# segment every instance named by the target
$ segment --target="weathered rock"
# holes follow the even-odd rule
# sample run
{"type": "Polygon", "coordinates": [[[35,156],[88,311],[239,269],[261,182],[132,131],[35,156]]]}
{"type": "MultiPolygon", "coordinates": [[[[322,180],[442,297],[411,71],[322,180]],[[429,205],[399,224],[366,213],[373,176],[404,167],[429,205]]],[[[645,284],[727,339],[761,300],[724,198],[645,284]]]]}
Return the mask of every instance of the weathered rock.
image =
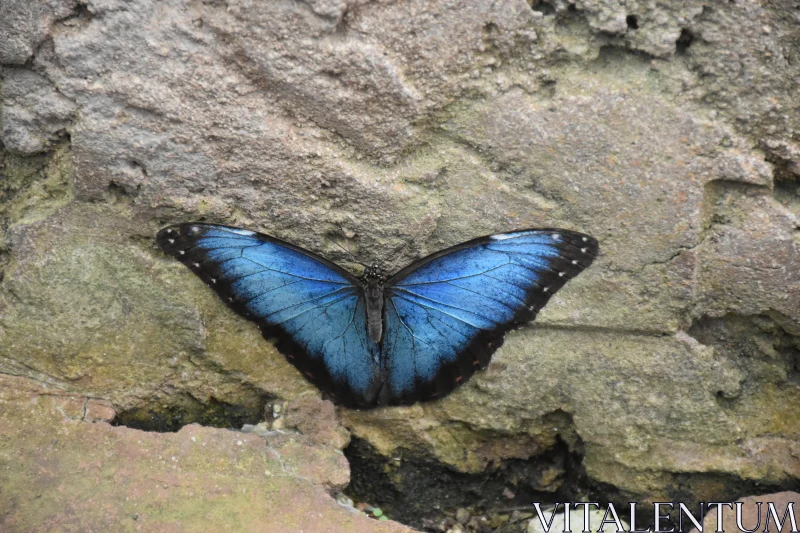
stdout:
{"type": "Polygon", "coordinates": [[[5,532],[41,532],[57,530],[238,531],[411,531],[393,522],[380,523],[342,508],[327,491],[339,491],[349,482],[348,464],[340,452],[329,447],[314,445],[297,435],[274,435],[266,439],[233,431],[190,425],[175,434],[150,433],[107,424],[110,413],[107,406],[95,400],[58,391],[26,379],[0,375],[0,482],[3,496],[0,500],[0,525],[5,532]]]}
{"type": "Polygon", "coordinates": [[[546,533],[550,531],[570,531],[574,532],[587,531],[594,532],[601,531],[625,531],[630,529],[629,525],[615,508],[613,513],[609,508],[601,508],[597,505],[587,507],[588,513],[582,508],[576,508],[570,509],[568,523],[562,506],[560,513],[552,510],[543,510],[542,517],[550,527],[545,530],[539,517],[534,517],[528,522],[527,533],[546,533]],[[584,519],[589,520],[586,524],[584,519]],[[608,522],[603,523],[604,519],[608,522]],[[552,522],[547,522],[552,519],[552,522]]]}
{"type": "MultiPolygon", "coordinates": [[[[786,515],[788,506],[793,504],[794,524],[798,525],[798,507],[800,507],[800,493],[787,491],[778,493],[755,496],[750,496],[737,500],[733,507],[729,506],[721,506],[722,512],[721,517],[716,507],[712,508],[704,518],[702,523],[704,531],[715,531],[725,529],[739,528],[739,524],[748,530],[773,531],[780,533],[790,532],[794,527],[790,518],[792,513],[786,515]],[[780,527],[775,521],[775,515],[770,508],[769,504],[773,504],[774,510],[777,514],[778,521],[785,519],[780,527]],[[741,511],[735,508],[740,505],[741,511]]],[[[690,533],[697,533],[697,528],[693,528],[690,533]]]]}
{"type": "Polygon", "coordinates": [[[337,422],[335,406],[329,401],[323,401],[316,396],[306,395],[296,399],[289,403],[287,412],[285,416],[285,423],[287,428],[295,429],[312,441],[339,449],[343,449],[349,442],[349,432],[337,422]]]}
{"type": "Polygon", "coordinates": [[[49,148],[65,134],[73,119],[75,104],[60,93],[48,80],[28,69],[5,69],[3,83],[0,89],[0,97],[3,107],[0,113],[2,117],[2,128],[0,128],[0,139],[8,150],[23,154],[33,154],[49,148]]]}
{"type": "MultiPolygon", "coordinates": [[[[590,269],[555,296],[533,327],[512,333],[488,369],[441,403],[363,413],[339,410],[346,427],[387,459],[418,457],[459,473],[479,474],[510,461],[543,462],[530,486],[548,494],[565,488],[567,462],[552,460],[554,449],[582,461],[588,481],[623,499],[720,498],[747,493],[755,483],[784,488],[799,478],[800,221],[797,87],[800,47],[790,1],[720,3],[593,0],[539,2],[229,1],[11,1],[0,5],[2,178],[0,188],[0,373],[31,377],[76,397],[108,402],[130,426],[171,429],[192,421],[256,425],[268,401],[291,401],[278,422],[340,447],[348,438],[327,404],[252,326],[226,310],[211,292],[153,245],[153,234],[166,223],[200,219],[262,229],[353,267],[350,256],[396,268],[422,255],[478,235],[520,227],[561,226],[590,232],[601,241],[602,254],[590,269]]],[[[89,419],[108,420],[108,403],[85,404],[89,419]]],[[[83,406],[67,404],[61,409],[80,419],[83,406]]]]}
{"type": "Polygon", "coordinates": [[[39,45],[50,35],[51,27],[54,21],[72,16],[78,6],[78,2],[74,0],[45,0],[33,2],[25,0],[6,0],[0,6],[0,64],[17,65],[22,65],[31,58],[39,45]]]}

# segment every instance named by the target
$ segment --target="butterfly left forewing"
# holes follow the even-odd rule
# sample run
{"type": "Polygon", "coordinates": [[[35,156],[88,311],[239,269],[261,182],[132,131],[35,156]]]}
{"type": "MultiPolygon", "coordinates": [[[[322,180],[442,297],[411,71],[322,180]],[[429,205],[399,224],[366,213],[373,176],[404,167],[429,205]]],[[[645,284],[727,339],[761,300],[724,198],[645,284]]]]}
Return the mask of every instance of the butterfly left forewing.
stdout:
{"type": "Polygon", "coordinates": [[[367,336],[363,291],[355,278],[345,271],[315,254],[266,235],[225,226],[194,223],[165,228],[158,233],[157,242],[165,252],[177,258],[208,284],[228,306],[243,316],[257,323],[266,339],[277,339],[276,348],[309,380],[339,403],[353,407],[369,407],[374,405],[381,386],[381,377],[377,362],[378,347],[367,336]]]}
{"type": "Polygon", "coordinates": [[[432,255],[402,270],[388,281],[382,360],[387,382],[383,397],[388,404],[406,404],[443,397],[470,378],[474,372],[485,367],[509,330],[532,320],[553,294],[592,262],[598,251],[597,241],[586,235],[565,230],[546,229],[521,231],[479,238],[432,255]]]}

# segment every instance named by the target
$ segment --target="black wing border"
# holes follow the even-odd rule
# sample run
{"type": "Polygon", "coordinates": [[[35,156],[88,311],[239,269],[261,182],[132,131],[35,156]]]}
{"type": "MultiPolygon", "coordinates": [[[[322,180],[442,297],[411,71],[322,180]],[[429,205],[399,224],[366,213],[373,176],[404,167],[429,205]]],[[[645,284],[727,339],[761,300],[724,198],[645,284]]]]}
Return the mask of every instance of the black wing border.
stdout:
{"type": "Polygon", "coordinates": [[[385,286],[390,286],[401,280],[417,269],[434,260],[460,250],[495,241],[498,236],[529,232],[544,232],[557,233],[564,236],[570,237],[573,244],[579,243],[583,245],[578,248],[586,247],[590,259],[584,268],[588,267],[596,258],[599,253],[599,243],[594,237],[580,232],[558,228],[527,228],[501,233],[491,234],[475,238],[435,252],[413,262],[390,276],[385,282],[385,286]],[[585,237],[586,241],[581,240],[585,237]]]}
{"type": "Polygon", "coordinates": [[[177,248],[174,244],[170,244],[168,241],[170,235],[169,230],[176,231],[180,234],[183,234],[183,229],[186,228],[196,227],[217,228],[225,230],[232,230],[232,233],[245,237],[255,237],[264,242],[268,242],[280,245],[303,254],[319,262],[332,269],[343,276],[354,285],[360,285],[361,281],[353,274],[335,263],[316,253],[278,238],[259,232],[222,224],[209,223],[205,222],[190,222],[171,225],[163,228],[156,234],[156,240],[160,248],[170,255],[180,259],[171,250],[177,248]],[[246,231],[250,233],[249,235],[241,235],[240,231],[246,231]]]}

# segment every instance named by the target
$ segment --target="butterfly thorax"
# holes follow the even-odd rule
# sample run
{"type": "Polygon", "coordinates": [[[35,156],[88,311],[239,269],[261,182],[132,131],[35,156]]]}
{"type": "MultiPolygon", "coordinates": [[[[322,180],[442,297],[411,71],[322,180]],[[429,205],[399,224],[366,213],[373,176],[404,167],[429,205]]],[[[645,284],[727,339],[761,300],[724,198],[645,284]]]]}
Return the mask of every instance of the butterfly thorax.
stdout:
{"type": "Polygon", "coordinates": [[[361,279],[363,283],[366,308],[368,331],[371,340],[377,344],[381,341],[383,326],[384,286],[384,282],[386,278],[379,269],[378,266],[373,264],[366,268],[364,274],[361,279]]]}

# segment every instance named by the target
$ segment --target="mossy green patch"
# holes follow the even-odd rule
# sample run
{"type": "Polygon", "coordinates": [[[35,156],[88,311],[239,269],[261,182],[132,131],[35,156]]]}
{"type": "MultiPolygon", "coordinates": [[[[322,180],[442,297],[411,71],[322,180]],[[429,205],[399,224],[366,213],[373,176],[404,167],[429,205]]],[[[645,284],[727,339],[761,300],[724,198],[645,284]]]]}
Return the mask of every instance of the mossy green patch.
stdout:
{"type": "Polygon", "coordinates": [[[45,219],[57,209],[69,203],[74,195],[71,144],[65,140],[48,153],[25,156],[4,152],[0,153],[3,160],[4,182],[0,182],[0,219],[4,219],[6,225],[21,223],[28,224],[45,219]]]}
{"type": "MultiPolygon", "coordinates": [[[[206,301],[198,293],[208,290],[179,264],[154,252],[154,246],[129,237],[149,232],[133,221],[125,205],[72,204],[60,211],[61,224],[38,223],[17,225],[11,229],[15,234],[14,261],[8,266],[0,295],[1,306],[0,355],[30,370],[31,377],[40,372],[70,388],[106,398],[130,411],[131,419],[162,429],[176,429],[181,424],[197,421],[223,426],[255,419],[266,394],[237,371],[259,367],[260,357],[247,358],[248,366],[237,366],[237,356],[269,352],[269,345],[258,335],[229,335],[227,341],[212,335],[210,351],[203,339],[204,323],[219,321],[240,328],[248,324],[231,313],[211,293],[206,301]],[[193,299],[207,302],[208,309],[198,310],[193,299]]],[[[229,328],[208,328],[223,335],[229,328]]],[[[274,390],[280,390],[280,381],[273,380],[274,390]]],[[[275,362],[289,367],[281,358],[275,362]]]]}

